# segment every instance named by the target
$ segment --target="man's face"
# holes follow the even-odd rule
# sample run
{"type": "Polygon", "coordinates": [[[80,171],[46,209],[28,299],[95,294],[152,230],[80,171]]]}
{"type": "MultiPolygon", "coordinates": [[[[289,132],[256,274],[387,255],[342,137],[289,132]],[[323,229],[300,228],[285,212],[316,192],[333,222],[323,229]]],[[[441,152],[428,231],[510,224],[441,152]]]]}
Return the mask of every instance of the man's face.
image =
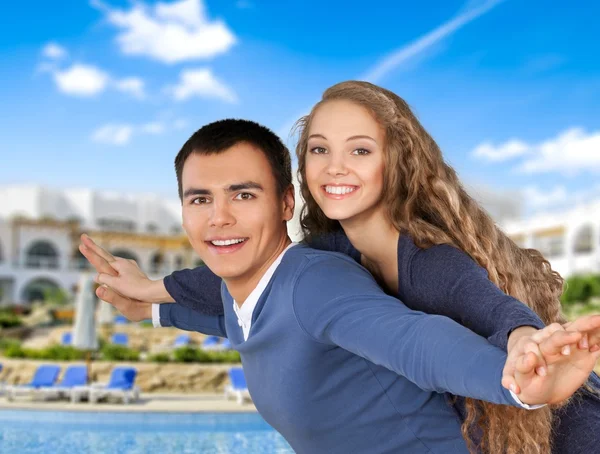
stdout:
{"type": "Polygon", "coordinates": [[[242,282],[262,275],[276,256],[287,237],[286,222],[293,217],[294,197],[292,187],[282,196],[278,194],[276,182],[268,160],[261,150],[250,144],[242,142],[218,154],[206,155],[192,154],[186,160],[182,171],[183,207],[183,226],[194,250],[214,273],[229,282],[238,281],[242,282]]]}

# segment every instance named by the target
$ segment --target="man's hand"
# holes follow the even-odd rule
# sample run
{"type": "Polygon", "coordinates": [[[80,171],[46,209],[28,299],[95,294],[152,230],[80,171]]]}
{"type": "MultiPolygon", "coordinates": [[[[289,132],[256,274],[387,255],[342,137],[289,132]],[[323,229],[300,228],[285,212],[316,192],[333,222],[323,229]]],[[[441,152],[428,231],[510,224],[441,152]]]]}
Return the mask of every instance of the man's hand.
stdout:
{"type": "Polygon", "coordinates": [[[152,318],[152,304],[125,297],[119,294],[112,289],[102,285],[96,291],[96,296],[112,305],[129,320],[135,322],[152,318]]]}
{"type": "Polygon", "coordinates": [[[84,234],[82,234],[79,250],[94,267],[99,274],[96,278],[96,282],[107,285],[125,297],[142,302],[149,303],[174,302],[164,286],[163,280],[152,281],[142,271],[134,260],[130,260],[114,256],[93,242],[91,238],[84,234]]]}
{"type": "MultiPolygon", "coordinates": [[[[600,355],[600,315],[584,316],[564,326],[553,324],[528,337],[523,346],[520,354],[514,363],[514,377],[516,384],[512,389],[525,404],[558,403],[570,397],[587,379],[592,371],[600,355]]],[[[507,388],[511,389],[511,382],[503,377],[502,383],[507,388]]]]}

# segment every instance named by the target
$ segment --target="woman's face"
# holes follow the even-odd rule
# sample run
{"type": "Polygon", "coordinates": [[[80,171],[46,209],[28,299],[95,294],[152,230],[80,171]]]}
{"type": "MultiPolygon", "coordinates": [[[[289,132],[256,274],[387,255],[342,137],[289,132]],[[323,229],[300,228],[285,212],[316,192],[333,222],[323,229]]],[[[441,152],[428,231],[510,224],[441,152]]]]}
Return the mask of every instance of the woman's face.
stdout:
{"type": "Polygon", "coordinates": [[[305,158],[306,182],[310,191],[316,202],[328,218],[342,222],[362,219],[369,220],[374,213],[381,212],[384,172],[384,131],[367,109],[357,104],[343,100],[327,101],[319,107],[314,114],[308,133],[308,143],[305,158]]]}

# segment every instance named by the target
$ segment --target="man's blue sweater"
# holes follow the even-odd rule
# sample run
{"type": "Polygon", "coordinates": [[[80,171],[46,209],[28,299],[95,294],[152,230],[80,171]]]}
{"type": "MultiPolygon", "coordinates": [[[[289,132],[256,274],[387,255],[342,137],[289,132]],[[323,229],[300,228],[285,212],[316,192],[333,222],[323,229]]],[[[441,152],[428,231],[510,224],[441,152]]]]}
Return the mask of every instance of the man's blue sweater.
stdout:
{"type": "Polygon", "coordinates": [[[515,404],[509,392],[501,386],[501,375],[506,356],[500,349],[446,317],[429,315],[408,309],[396,299],[384,294],[368,272],[348,257],[297,246],[287,251],[254,310],[249,338],[245,341],[233,309],[233,300],[223,285],[224,315],[204,315],[178,304],[162,304],[159,309],[161,326],[172,326],[227,337],[240,353],[250,393],[257,408],[266,421],[282,434],[297,453],[466,453],[467,449],[460,432],[460,420],[454,409],[447,403],[444,391],[503,404],[515,404]]]}

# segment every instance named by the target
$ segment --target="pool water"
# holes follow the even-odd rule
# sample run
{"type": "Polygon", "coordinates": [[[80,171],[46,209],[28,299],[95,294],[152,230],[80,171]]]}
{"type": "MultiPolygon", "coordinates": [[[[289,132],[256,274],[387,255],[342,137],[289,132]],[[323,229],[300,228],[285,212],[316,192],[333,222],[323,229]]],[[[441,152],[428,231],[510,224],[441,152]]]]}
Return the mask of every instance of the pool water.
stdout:
{"type": "Polygon", "coordinates": [[[213,454],[243,453],[248,454],[293,454],[292,450],[282,437],[276,432],[257,413],[132,413],[30,411],[24,410],[1,410],[0,415],[0,454],[24,453],[81,454],[87,453],[118,454],[190,453],[213,454]]]}

